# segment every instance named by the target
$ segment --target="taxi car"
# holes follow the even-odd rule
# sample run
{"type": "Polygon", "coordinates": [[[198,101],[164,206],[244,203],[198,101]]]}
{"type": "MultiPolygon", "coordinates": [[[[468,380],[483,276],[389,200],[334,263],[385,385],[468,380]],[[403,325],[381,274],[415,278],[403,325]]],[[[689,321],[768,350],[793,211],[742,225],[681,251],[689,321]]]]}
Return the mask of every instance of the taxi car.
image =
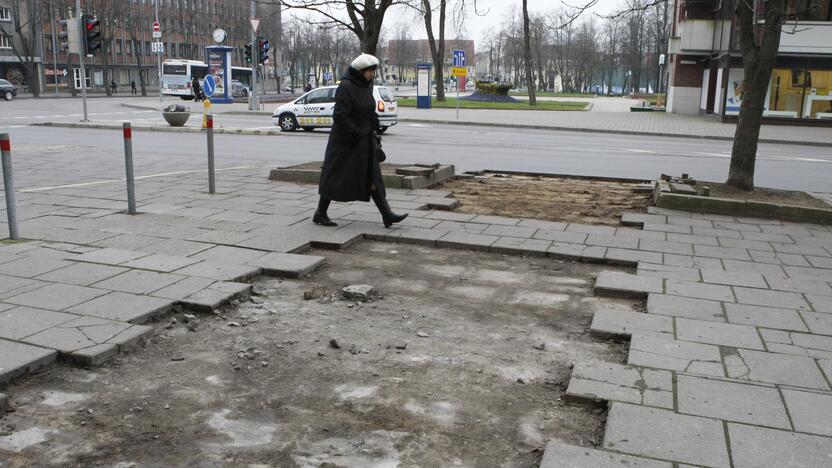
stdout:
{"type": "MultiPolygon", "coordinates": [[[[272,118],[275,125],[280,127],[281,131],[292,132],[299,128],[308,131],[312,131],[316,128],[328,128],[332,125],[337,85],[330,85],[317,88],[288,103],[279,106],[274,110],[272,118]]],[[[387,87],[381,86],[373,86],[373,93],[376,104],[376,110],[381,126],[380,132],[384,132],[390,127],[398,123],[397,106],[394,94],[387,87]]]]}

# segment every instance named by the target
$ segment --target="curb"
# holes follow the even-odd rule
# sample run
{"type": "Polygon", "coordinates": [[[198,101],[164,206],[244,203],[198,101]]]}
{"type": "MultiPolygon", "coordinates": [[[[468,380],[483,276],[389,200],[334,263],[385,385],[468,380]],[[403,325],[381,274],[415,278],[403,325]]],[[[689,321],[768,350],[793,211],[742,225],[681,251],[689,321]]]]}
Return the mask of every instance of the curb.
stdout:
{"type": "MultiPolygon", "coordinates": [[[[51,122],[33,123],[32,126],[40,126],[62,128],[77,128],[96,129],[119,130],[123,129],[122,125],[106,124],[61,123],[51,122]]],[[[286,135],[278,129],[272,130],[260,130],[226,129],[214,127],[214,134],[250,135],[269,136],[286,135]]],[[[204,129],[197,127],[172,127],[152,126],[148,127],[142,126],[133,126],[133,131],[148,131],[178,133],[204,133],[204,129]]]]}
{"type": "MultiPolygon", "coordinates": [[[[240,111],[230,110],[232,111],[216,112],[212,112],[212,114],[219,115],[219,114],[228,115],[249,115],[268,116],[270,117],[274,114],[270,111],[240,111]]],[[[161,112],[161,110],[151,106],[126,103],[121,103],[122,107],[133,108],[133,109],[157,111],[161,112]]]]}
{"type": "MultiPolygon", "coordinates": [[[[399,118],[398,122],[435,124],[508,128],[561,131],[595,133],[600,133],[645,136],[672,137],[705,140],[733,141],[734,137],[729,137],[705,135],[691,135],[656,132],[647,132],[582,128],[578,128],[557,126],[514,124],[445,120],[435,119],[423,119],[399,118]]],[[[832,143],[799,141],[788,141],[772,139],[761,139],[757,142],[769,144],[788,144],[819,147],[832,147],[832,143]]]]}
{"type": "Polygon", "coordinates": [[[661,193],[656,204],[657,207],[691,212],[720,214],[729,216],[776,219],[825,225],[832,225],[832,209],[826,209],[751,201],[676,194],[672,193],[661,193]]]}

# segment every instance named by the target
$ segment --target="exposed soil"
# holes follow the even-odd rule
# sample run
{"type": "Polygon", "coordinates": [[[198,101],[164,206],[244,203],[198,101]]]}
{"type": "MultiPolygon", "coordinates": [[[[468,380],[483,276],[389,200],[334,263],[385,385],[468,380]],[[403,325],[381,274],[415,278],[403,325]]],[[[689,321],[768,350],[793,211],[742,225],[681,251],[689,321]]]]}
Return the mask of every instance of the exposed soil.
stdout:
{"type": "Polygon", "coordinates": [[[739,190],[720,183],[697,181],[696,189],[701,193],[704,186],[710,187],[711,191],[709,196],[713,197],[781,204],[826,209],[832,209],[828,204],[802,191],[792,191],[757,187],[750,191],[739,190]]]}
{"type": "Polygon", "coordinates": [[[650,201],[650,194],[633,193],[633,188],[638,184],[574,178],[504,175],[492,176],[473,179],[461,179],[445,182],[432,188],[451,191],[461,204],[458,210],[462,212],[520,218],[529,218],[572,223],[595,224],[618,226],[623,213],[627,211],[644,212],[650,201]]]}
{"type": "Polygon", "coordinates": [[[253,466],[306,467],[537,467],[547,439],[554,438],[581,445],[599,444],[605,417],[602,411],[564,405],[561,398],[570,374],[570,364],[583,358],[623,362],[625,345],[591,339],[586,332],[595,308],[636,309],[634,301],[591,297],[591,285],[599,266],[404,245],[364,242],[346,252],[316,252],[328,256],[329,266],[305,280],[290,281],[262,278],[255,282],[257,297],[203,318],[195,332],[187,329],[181,313],[176,324],[160,323],[149,344],[100,368],[89,370],[59,366],[7,388],[15,410],[0,421],[0,458],[3,468],[38,466],[84,467],[253,466]],[[346,284],[373,284],[382,296],[365,304],[331,295],[346,284]],[[303,300],[304,292],[318,286],[331,291],[316,300],[303,300]]]}

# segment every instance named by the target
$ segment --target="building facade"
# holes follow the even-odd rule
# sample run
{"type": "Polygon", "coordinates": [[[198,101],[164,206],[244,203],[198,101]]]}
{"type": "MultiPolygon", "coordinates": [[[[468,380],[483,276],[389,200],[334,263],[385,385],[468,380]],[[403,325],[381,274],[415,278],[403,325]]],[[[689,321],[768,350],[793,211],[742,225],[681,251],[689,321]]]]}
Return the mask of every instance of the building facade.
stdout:
{"type": "Polygon", "coordinates": [[[5,79],[20,87],[22,92],[27,92],[31,81],[28,76],[26,66],[33,66],[36,70],[40,70],[41,55],[39,52],[42,46],[37,27],[33,28],[29,27],[32,11],[28,8],[35,2],[24,0],[0,0],[0,78],[5,79]],[[21,39],[21,31],[26,37],[26,42],[21,39]],[[34,35],[34,40],[29,39],[34,35]]]}
{"type": "MultiPolygon", "coordinates": [[[[715,114],[725,117],[739,114],[744,89],[744,73],[735,14],[735,0],[723,2],[718,0],[674,0],[674,5],[668,66],[667,112],[684,114],[715,114]]],[[[765,103],[764,117],[774,118],[819,120],[832,118],[832,2],[828,0],[787,0],[787,11],[796,15],[798,19],[783,26],[778,56],[772,75],[765,103]]],[[[759,13],[764,1],[757,0],[759,13]]]]}

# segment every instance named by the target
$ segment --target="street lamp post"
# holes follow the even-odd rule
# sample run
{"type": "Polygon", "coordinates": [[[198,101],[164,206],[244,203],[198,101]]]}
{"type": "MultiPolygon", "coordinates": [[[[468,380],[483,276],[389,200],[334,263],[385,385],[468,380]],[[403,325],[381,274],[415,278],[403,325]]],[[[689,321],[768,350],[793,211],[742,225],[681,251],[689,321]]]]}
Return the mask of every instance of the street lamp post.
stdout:
{"type": "MultiPolygon", "coordinates": [[[[159,101],[161,102],[163,101],[162,78],[162,65],[161,67],[162,54],[157,51],[157,70],[159,90],[159,101]]],[[[155,22],[157,23],[159,22],[158,9],[158,4],[159,0],[154,0],[155,16],[155,22]]]]}
{"type": "MultiPolygon", "coordinates": [[[[80,77],[82,94],[83,108],[83,118],[82,122],[87,122],[88,120],[87,98],[86,87],[86,74],[84,62],[84,56],[85,52],[82,46],[82,50],[78,53],[79,59],[80,77]]],[[[81,0],[76,0],[76,17],[80,19],[77,20],[80,21],[81,16],[81,0]]],[[[79,31],[79,34],[83,34],[83,31],[79,31]]]]}
{"type": "MultiPolygon", "coordinates": [[[[251,39],[252,71],[252,88],[249,97],[249,101],[248,110],[259,110],[259,103],[257,95],[257,73],[259,61],[259,45],[256,37],[256,33],[253,21],[252,20],[251,39]]],[[[250,19],[255,21],[256,17],[256,0],[251,0],[250,5],[250,19]]]]}

